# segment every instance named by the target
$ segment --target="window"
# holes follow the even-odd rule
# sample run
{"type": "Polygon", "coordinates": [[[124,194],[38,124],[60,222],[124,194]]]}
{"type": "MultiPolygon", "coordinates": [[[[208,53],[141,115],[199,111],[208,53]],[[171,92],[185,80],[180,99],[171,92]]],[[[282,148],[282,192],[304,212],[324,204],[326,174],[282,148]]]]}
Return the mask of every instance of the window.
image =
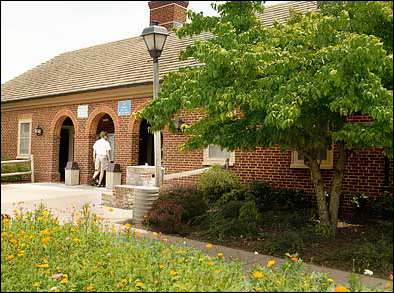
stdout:
{"type": "MultiPolygon", "coordinates": [[[[333,167],[333,149],[329,150],[323,149],[318,155],[318,159],[321,160],[321,166],[320,164],[321,169],[332,169],[333,167]]],[[[294,151],[292,153],[291,163],[290,168],[307,168],[309,167],[304,164],[304,156],[302,156],[298,155],[298,152],[294,151]]]]}
{"type": "Polygon", "coordinates": [[[235,160],[235,153],[231,152],[226,149],[221,149],[219,146],[215,145],[209,145],[204,151],[203,161],[203,165],[225,165],[227,159],[229,159],[229,165],[233,167],[235,160]]]}
{"type": "Polygon", "coordinates": [[[24,158],[22,159],[30,158],[31,152],[31,130],[32,120],[30,119],[20,119],[18,122],[18,137],[17,154],[17,158],[24,158]]]}

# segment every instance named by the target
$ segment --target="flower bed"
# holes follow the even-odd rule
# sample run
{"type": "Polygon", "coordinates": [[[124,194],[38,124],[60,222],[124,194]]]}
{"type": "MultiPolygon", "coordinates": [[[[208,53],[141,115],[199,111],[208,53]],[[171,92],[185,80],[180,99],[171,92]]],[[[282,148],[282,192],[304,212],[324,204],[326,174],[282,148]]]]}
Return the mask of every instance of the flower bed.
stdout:
{"type": "Polygon", "coordinates": [[[128,225],[124,225],[119,233],[115,236],[115,229],[96,216],[91,214],[86,206],[81,213],[76,214],[76,219],[72,222],[62,225],[42,205],[33,213],[17,211],[13,220],[4,219],[1,224],[1,290],[19,292],[52,291],[56,292],[109,291],[235,291],[319,291],[352,290],[361,285],[354,281],[349,288],[336,287],[335,282],[322,273],[304,273],[302,261],[293,256],[289,257],[289,261],[279,266],[272,261],[256,266],[246,274],[241,263],[227,262],[222,253],[213,258],[201,251],[186,247],[170,244],[166,238],[162,238],[158,235],[158,240],[140,239],[139,235],[128,225]]]}

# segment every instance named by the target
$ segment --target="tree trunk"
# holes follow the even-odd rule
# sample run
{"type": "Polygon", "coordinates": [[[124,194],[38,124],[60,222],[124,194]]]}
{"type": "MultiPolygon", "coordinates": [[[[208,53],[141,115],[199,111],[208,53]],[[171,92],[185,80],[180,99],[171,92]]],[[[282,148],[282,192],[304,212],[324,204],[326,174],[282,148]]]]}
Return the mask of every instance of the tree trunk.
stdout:
{"type": "Polygon", "coordinates": [[[346,159],[346,152],[344,143],[340,142],[338,145],[338,157],[332,180],[330,196],[330,204],[329,209],[330,219],[332,231],[335,235],[337,228],[338,216],[338,212],[340,200],[340,196],[344,174],[346,159]]]}
{"type": "Polygon", "coordinates": [[[323,225],[327,226],[331,226],[330,218],[328,209],[325,197],[324,186],[324,182],[321,173],[320,167],[317,161],[318,160],[312,160],[305,163],[308,165],[311,172],[315,191],[317,201],[320,223],[323,225]]]}

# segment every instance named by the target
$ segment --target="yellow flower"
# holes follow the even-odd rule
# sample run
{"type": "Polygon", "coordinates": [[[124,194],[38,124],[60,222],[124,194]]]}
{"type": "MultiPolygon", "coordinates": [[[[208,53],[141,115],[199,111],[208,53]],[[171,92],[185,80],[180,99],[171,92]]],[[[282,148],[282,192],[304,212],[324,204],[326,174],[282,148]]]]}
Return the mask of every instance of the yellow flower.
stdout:
{"type": "Polygon", "coordinates": [[[139,281],[137,282],[136,282],[135,286],[140,287],[144,286],[143,285],[143,283],[139,281]]]}
{"type": "Polygon", "coordinates": [[[152,232],[153,236],[157,236],[158,235],[157,232],[153,232],[153,234],[152,232]]]}
{"type": "Polygon", "coordinates": [[[7,236],[7,232],[2,232],[1,235],[1,237],[6,237],[7,236]]]}
{"type": "Polygon", "coordinates": [[[331,283],[335,281],[331,278],[328,278],[328,282],[332,282],[331,283]]]}
{"type": "Polygon", "coordinates": [[[177,253],[179,254],[183,254],[186,253],[182,250],[178,250],[177,253]]]}
{"type": "Polygon", "coordinates": [[[17,214],[15,213],[19,212],[17,210],[13,210],[13,213],[17,214]]]}
{"type": "Polygon", "coordinates": [[[166,238],[163,238],[164,243],[165,242],[168,242],[169,241],[168,238],[164,237],[166,238]]]}
{"type": "Polygon", "coordinates": [[[6,218],[1,221],[4,223],[9,223],[10,221],[10,219],[6,218]]]}
{"type": "Polygon", "coordinates": [[[45,229],[41,231],[40,230],[40,235],[45,235],[49,234],[49,228],[47,228],[45,229]]]}
{"type": "Polygon", "coordinates": [[[47,264],[38,264],[37,263],[36,268],[48,268],[49,266],[49,264],[45,263],[47,264]]]}
{"type": "Polygon", "coordinates": [[[75,223],[81,223],[82,221],[82,219],[81,218],[77,218],[75,221],[77,222],[75,223]]]}
{"type": "Polygon", "coordinates": [[[208,266],[213,266],[214,264],[214,262],[210,261],[208,262],[208,266]]]}
{"type": "Polygon", "coordinates": [[[216,255],[220,258],[222,258],[223,257],[223,253],[219,253],[216,255]]]}
{"type": "Polygon", "coordinates": [[[160,269],[163,269],[164,267],[163,263],[162,265],[161,263],[159,266],[160,269]]]}
{"type": "Polygon", "coordinates": [[[111,208],[110,207],[109,212],[113,212],[113,208],[111,208]]]}
{"type": "Polygon", "coordinates": [[[343,286],[339,286],[335,288],[334,291],[337,292],[347,292],[347,288],[343,286]]]}
{"type": "Polygon", "coordinates": [[[37,282],[33,283],[33,285],[34,287],[38,287],[40,285],[38,284],[40,283],[37,282]]]}
{"type": "Polygon", "coordinates": [[[44,218],[45,217],[47,217],[49,213],[47,212],[49,211],[43,211],[44,218]]]}
{"type": "Polygon", "coordinates": [[[46,238],[41,239],[41,242],[45,244],[45,243],[49,242],[50,238],[48,237],[44,237],[46,238]]]}
{"type": "Polygon", "coordinates": [[[88,291],[91,291],[94,287],[93,286],[90,286],[86,287],[87,292],[88,291]]]}
{"type": "Polygon", "coordinates": [[[169,254],[170,250],[171,249],[168,248],[164,249],[163,253],[167,254],[168,252],[169,254]]]}
{"type": "Polygon", "coordinates": [[[24,251],[20,251],[17,253],[17,256],[21,257],[19,256],[24,256],[24,251]]]}
{"type": "Polygon", "coordinates": [[[176,276],[178,273],[175,271],[171,270],[170,273],[172,276],[176,276]]]}
{"type": "Polygon", "coordinates": [[[13,259],[14,259],[15,256],[13,255],[9,255],[8,257],[7,255],[7,260],[10,261],[13,259]]]}
{"type": "Polygon", "coordinates": [[[253,273],[253,278],[257,279],[261,279],[263,277],[263,273],[259,271],[253,273]]]}
{"type": "Polygon", "coordinates": [[[213,247],[213,245],[212,244],[208,244],[207,243],[206,248],[210,248],[209,249],[213,247]]]}
{"type": "Polygon", "coordinates": [[[60,284],[66,284],[68,282],[67,278],[63,278],[60,282],[60,284]]]}
{"type": "Polygon", "coordinates": [[[127,283],[127,279],[122,279],[122,283],[127,283]]]}
{"type": "Polygon", "coordinates": [[[222,272],[220,271],[222,270],[216,270],[213,272],[218,273],[222,272]]]}
{"type": "Polygon", "coordinates": [[[276,263],[275,260],[270,260],[269,262],[268,260],[267,266],[268,268],[272,266],[276,263]]]}
{"type": "Polygon", "coordinates": [[[279,285],[280,283],[281,285],[281,281],[279,280],[275,280],[275,284],[279,285]]]}
{"type": "Polygon", "coordinates": [[[77,243],[81,243],[81,239],[75,238],[73,238],[73,241],[77,243]]]}

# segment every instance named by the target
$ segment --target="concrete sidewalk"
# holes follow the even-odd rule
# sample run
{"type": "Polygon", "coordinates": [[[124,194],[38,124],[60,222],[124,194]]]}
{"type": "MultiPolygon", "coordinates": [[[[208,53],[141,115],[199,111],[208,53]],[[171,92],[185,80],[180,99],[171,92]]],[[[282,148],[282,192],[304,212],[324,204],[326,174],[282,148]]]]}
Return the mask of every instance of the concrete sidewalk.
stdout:
{"type": "MultiPolygon", "coordinates": [[[[105,207],[101,206],[101,193],[106,189],[82,185],[76,186],[66,186],[61,183],[25,183],[23,184],[17,184],[1,185],[1,212],[13,215],[12,211],[18,208],[17,202],[24,201],[23,206],[25,210],[34,210],[35,206],[42,202],[59,218],[60,223],[70,221],[74,212],[79,211],[84,204],[89,204],[92,212],[114,224],[117,230],[122,228],[121,223],[132,218],[132,211],[105,207]]],[[[224,254],[225,258],[230,259],[238,260],[244,263],[247,270],[255,264],[259,264],[265,266],[268,260],[274,259],[278,265],[286,260],[279,258],[272,258],[268,256],[246,251],[215,245],[210,249],[206,248],[207,243],[173,236],[162,235],[159,237],[154,235],[149,231],[134,228],[143,237],[154,239],[160,239],[167,237],[170,243],[189,246],[198,249],[202,250],[213,256],[220,252],[224,254]]],[[[350,276],[349,272],[309,264],[305,264],[310,271],[321,272],[325,272],[339,285],[346,285],[350,276]]],[[[360,275],[362,283],[366,286],[372,288],[378,287],[386,289],[385,284],[387,280],[360,275]]]]}

